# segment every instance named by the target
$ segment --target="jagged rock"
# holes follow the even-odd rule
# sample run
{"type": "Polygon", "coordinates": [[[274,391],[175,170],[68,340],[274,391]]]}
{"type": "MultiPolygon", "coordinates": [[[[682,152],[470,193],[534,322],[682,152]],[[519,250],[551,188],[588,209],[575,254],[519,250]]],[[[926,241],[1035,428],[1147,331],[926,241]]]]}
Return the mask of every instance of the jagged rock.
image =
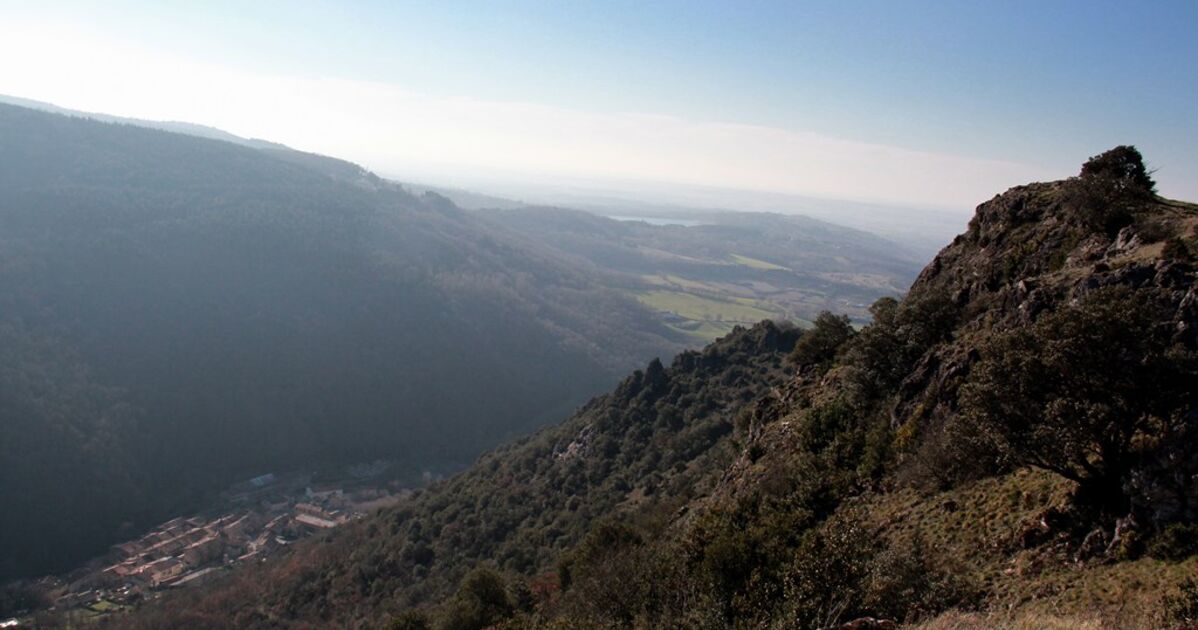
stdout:
{"type": "Polygon", "coordinates": [[[1103,528],[1099,527],[1094,529],[1085,536],[1074,557],[1075,561],[1080,563],[1093,558],[1104,555],[1105,551],[1109,545],[1109,541],[1107,533],[1103,528]]]}
{"type": "Polygon", "coordinates": [[[1130,225],[1121,229],[1118,233],[1114,242],[1108,251],[1108,255],[1115,255],[1127,252],[1140,246],[1141,242],[1139,236],[1130,225]]]}
{"type": "Polygon", "coordinates": [[[1110,542],[1105,551],[1107,557],[1118,557],[1124,549],[1131,546],[1137,536],[1139,529],[1139,524],[1134,514],[1130,514],[1117,520],[1114,532],[1110,542]]]}
{"type": "Polygon", "coordinates": [[[1110,241],[1104,235],[1096,234],[1089,237],[1075,249],[1066,259],[1066,266],[1072,266],[1087,263],[1091,263],[1110,255],[1111,249],[1110,241]]]}
{"type": "Polygon", "coordinates": [[[1150,284],[1157,275],[1156,265],[1133,263],[1117,269],[1104,277],[1099,278],[1099,286],[1125,285],[1135,288],[1140,288],[1150,284]]]}
{"type": "Polygon", "coordinates": [[[1127,484],[1127,491],[1132,499],[1132,512],[1143,516],[1153,523],[1165,523],[1179,521],[1198,522],[1198,408],[1190,411],[1181,421],[1182,431],[1171,440],[1167,447],[1156,452],[1155,456],[1134,472],[1127,484]]]}
{"type": "Polygon", "coordinates": [[[1040,513],[1038,517],[1024,524],[1016,534],[1015,541],[1017,548],[1026,549],[1037,546],[1051,539],[1055,533],[1067,526],[1070,520],[1069,515],[1056,507],[1047,509],[1040,513]]]}

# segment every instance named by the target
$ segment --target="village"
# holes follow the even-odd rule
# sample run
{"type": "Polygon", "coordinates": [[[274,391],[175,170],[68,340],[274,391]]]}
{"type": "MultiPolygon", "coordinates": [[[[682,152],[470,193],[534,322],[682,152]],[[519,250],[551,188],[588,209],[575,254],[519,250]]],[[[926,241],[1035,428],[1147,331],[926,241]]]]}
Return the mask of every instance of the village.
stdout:
{"type": "Polygon", "coordinates": [[[220,495],[217,507],[201,515],[175,518],[160,524],[137,539],[113,545],[107,554],[64,576],[42,579],[43,591],[52,594],[53,607],[60,611],[75,611],[84,616],[99,616],[153,597],[162,590],[198,585],[242,563],[261,561],[305,536],[332,529],[378,509],[404,501],[412,491],[395,480],[385,481],[388,462],[379,461],[346,467],[336,476],[317,478],[311,473],[266,474],[235,484],[220,495]]]}

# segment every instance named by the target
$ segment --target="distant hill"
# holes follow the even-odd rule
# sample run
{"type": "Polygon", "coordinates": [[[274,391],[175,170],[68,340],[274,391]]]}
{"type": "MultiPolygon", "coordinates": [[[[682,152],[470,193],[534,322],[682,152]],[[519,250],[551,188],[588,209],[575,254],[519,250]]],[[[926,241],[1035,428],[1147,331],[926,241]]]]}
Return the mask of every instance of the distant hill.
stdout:
{"type": "Polygon", "coordinates": [[[634,300],[605,288],[604,276],[465,213],[437,194],[415,196],[350,163],[251,141],[230,142],[219,132],[209,139],[145,128],[0,104],[0,469],[0,501],[9,506],[0,537],[0,576],[61,570],[232,481],[269,471],[388,457],[411,469],[455,470],[498,441],[522,434],[565,412],[652,356],[673,354],[683,341],[634,300]]]}
{"type": "Polygon", "coordinates": [[[869,321],[868,305],[882,295],[899,296],[918,272],[919,262],[901,246],[871,234],[805,217],[763,213],[696,211],[660,219],[638,220],[633,216],[619,220],[563,208],[525,207],[478,212],[483,219],[528,237],[536,243],[606,271],[618,273],[619,287],[658,312],[671,328],[707,342],[730,332],[735,325],[749,326],[765,318],[811,321],[824,309],[849,314],[858,324],[869,321]]]}
{"type": "Polygon", "coordinates": [[[412,500],[195,591],[170,595],[111,621],[118,626],[484,628],[894,628],[1188,628],[1198,607],[1198,544],[1198,217],[1198,206],[1159,198],[1135,148],[1121,146],[1086,163],[1077,178],[1016,187],[979,206],[970,226],[927,266],[902,300],[878,299],[869,325],[859,330],[829,313],[801,333],[769,322],[736,331],[700,352],[681,353],[669,367],[653,361],[561,424],[486,454],[469,471],[420,493],[412,500]]]}
{"type": "Polygon", "coordinates": [[[64,108],[47,102],[0,94],[0,104],[11,105],[74,117],[85,118],[97,121],[132,125],[228,142],[258,149],[289,149],[284,145],[264,140],[246,138],[212,127],[193,123],[174,121],[160,121],[123,117],[64,108]]]}

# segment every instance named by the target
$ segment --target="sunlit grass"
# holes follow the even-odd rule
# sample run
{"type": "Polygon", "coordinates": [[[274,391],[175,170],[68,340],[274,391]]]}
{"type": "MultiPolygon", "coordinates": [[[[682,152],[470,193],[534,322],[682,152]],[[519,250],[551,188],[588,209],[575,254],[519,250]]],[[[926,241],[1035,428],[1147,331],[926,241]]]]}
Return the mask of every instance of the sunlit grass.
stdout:
{"type": "Polygon", "coordinates": [[[778,265],[765,261],[737,254],[731,254],[730,257],[733,262],[756,269],[763,270],[775,270],[790,271],[787,267],[778,265]]]}

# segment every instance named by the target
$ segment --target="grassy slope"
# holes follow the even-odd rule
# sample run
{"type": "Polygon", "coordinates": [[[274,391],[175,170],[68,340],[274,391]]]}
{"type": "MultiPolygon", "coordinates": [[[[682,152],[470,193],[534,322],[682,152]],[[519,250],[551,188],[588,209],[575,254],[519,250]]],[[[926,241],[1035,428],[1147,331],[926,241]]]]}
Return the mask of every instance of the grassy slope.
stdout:
{"type": "Polygon", "coordinates": [[[1051,543],[1023,550],[1017,542],[1023,530],[1038,521],[1047,510],[1065,507],[1072,484],[1048,473],[1024,470],[1003,477],[987,479],[945,492],[925,494],[910,490],[864,496],[841,508],[842,513],[851,514],[891,544],[918,534],[934,554],[959,560],[958,570],[988,594],[977,604],[988,613],[952,611],[917,627],[938,630],[946,628],[1037,627],[1160,628],[1159,612],[1165,596],[1175,591],[1183,580],[1198,571],[1198,558],[1172,563],[1149,558],[1120,562],[1075,562],[1062,545],[1051,543]]]}
{"type": "Polygon", "coordinates": [[[785,317],[785,313],[773,305],[756,300],[732,297],[720,298],[677,290],[655,290],[634,293],[637,299],[654,310],[672,314],[687,321],[670,323],[671,327],[701,340],[710,341],[731,331],[734,326],[750,324],[765,319],[781,319],[785,317]]]}
{"type": "Polygon", "coordinates": [[[843,503],[826,522],[854,523],[886,549],[922,548],[931,565],[960,579],[974,595],[957,607],[929,618],[908,620],[902,627],[923,630],[965,630],[998,629],[1015,630],[1081,628],[1127,630],[1145,630],[1170,627],[1164,615],[1167,598],[1177,595],[1185,581],[1198,575],[1198,556],[1178,562],[1168,562],[1145,556],[1135,560],[1096,559],[1080,562],[1075,559],[1076,541],[1058,531],[1051,540],[1025,546],[1020,541],[1047,514],[1067,508],[1073,484],[1044,471],[1021,469],[1011,474],[983,479],[945,491],[923,492],[908,488],[864,493],[843,503]],[[918,538],[921,546],[911,545],[918,538]]]}

